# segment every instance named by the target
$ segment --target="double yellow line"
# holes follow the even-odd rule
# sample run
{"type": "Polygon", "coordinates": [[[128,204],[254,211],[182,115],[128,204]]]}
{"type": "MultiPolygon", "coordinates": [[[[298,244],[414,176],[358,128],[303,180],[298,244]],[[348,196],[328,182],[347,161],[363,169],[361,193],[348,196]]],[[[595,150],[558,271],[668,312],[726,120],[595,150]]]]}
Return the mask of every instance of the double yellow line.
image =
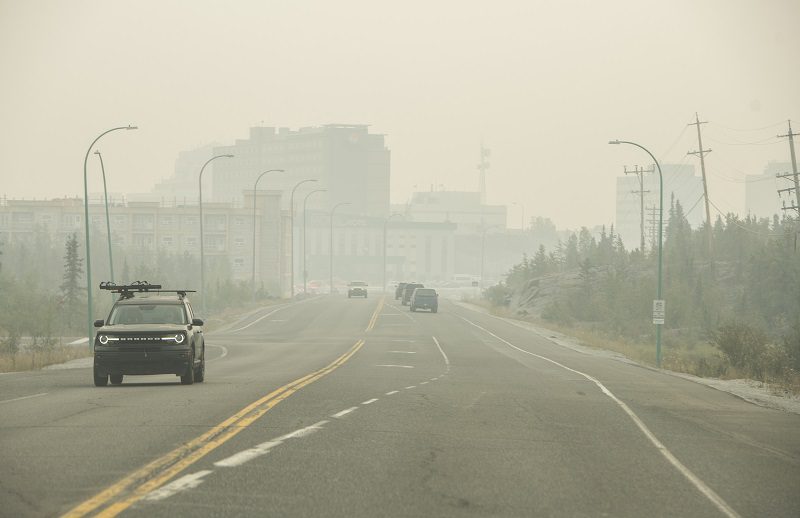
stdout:
{"type": "MultiPolygon", "coordinates": [[[[229,440],[263,415],[276,405],[297,391],[328,374],[343,364],[357,352],[364,344],[364,340],[359,340],[345,353],[325,367],[284,385],[249,405],[202,435],[137,470],[103,491],[67,512],[64,517],[82,517],[101,508],[96,516],[109,517],[115,516],[129,507],[149,493],[160,487],[191,465],[229,440]]],[[[377,314],[380,309],[380,304],[372,318],[377,320],[377,314]]]]}

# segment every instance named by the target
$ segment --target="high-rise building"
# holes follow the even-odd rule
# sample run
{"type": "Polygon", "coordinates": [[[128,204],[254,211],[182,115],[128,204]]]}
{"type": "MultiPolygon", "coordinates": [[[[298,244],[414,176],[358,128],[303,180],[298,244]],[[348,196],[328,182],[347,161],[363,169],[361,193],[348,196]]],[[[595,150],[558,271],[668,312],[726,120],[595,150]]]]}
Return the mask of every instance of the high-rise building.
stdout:
{"type": "MultiPolygon", "coordinates": [[[[283,169],[285,173],[272,173],[261,180],[259,187],[287,192],[299,181],[312,178],[318,182],[303,187],[303,193],[313,188],[328,190],[309,199],[308,210],[328,210],[336,204],[343,202],[351,203],[346,212],[372,217],[386,217],[389,212],[390,153],[385,144],[383,135],[369,133],[367,125],[331,125],[293,130],[287,128],[251,127],[249,138],[237,140],[234,145],[214,147],[214,154],[233,154],[234,159],[214,161],[212,195],[214,201],[227,202],[241,200],[244,191],[253,189],[254,181],[261,172],[272,169],[283,169]]],[[[288,204],[289,196],[284,196],[284,203],[288,204]]],[[[300,190],[294,199],[297,204],[300,190]]]]}
{"type": "MultiPolygon", "coordinates": [[[[664,186],[664,227],[668,221],[670,205],[673,200],[680,203],[688,221],[693,228],[697,228],[703,224],[705,219],[702,178],[695,175],[695,167],[691,164],[668,164],[661,164],[664,186]]],[[[639,180],[636,175],[617,176],[615,232],[620,235],[627,249],[639,248],[641,239],[641,204],[639,180]]],[[[642,183],[644,192],[644,230],[646,247],[652,246],[653,237],[657,232],[657,224],[660,191],[658,171],[650,173],[644,173],[642,183]]]]}
{"type": "Polygon", "coordinates": [[[790,179],[777,178],[776,174],[784,174],[792,170],[790,163],[771,161],[765,166],[763,174],[757,175],[747,175],[745,179],[745,209],[748,214],[761,218],[765,217],[770,218],[774,215],[781,216],[783,212],[781,208],[785,200],[787,206],[792,206],[794,199],[793,193],[789,192],[782,199],[778,193],[779,189],[787,188],[793,185],[790,179]]]}

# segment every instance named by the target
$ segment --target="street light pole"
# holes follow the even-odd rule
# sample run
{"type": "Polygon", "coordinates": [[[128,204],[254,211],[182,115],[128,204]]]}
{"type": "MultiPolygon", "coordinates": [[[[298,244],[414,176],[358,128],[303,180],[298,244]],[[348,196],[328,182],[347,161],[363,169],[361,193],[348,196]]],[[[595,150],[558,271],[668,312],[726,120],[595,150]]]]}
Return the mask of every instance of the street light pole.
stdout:
{"type": "MultiPolygon", "coordinates": [[[[661,168],[659,163],[651,152],[644,147],[636,143],[628,141],[622,141],[617,139],[608,142],[613,145],[624,144],[629,144],[644,150],[653,160],[656,165],[659,175],[659,215],[658,238],[658,269],[657,296],[657,300],[662,301],[662,282],[663,246],[662,242],[663,222],[663,177],[661,168]]],[[[661,329],[663,324],[656,323],[656,363],[657,367],[661,367],[661,329]]]]}
{"type": "Polygon", "coordinates": [[[292,189],[290,197],[290,225],[291,243],[290,247],[291,251],[290,270],[290,290],[291,298],[293,299],[295,294],[294,289],[294,209],[293,200],[296,189],[302,184],[310,182],[317,182],[317,179],[305,179],[297,183],[292,189]]]}
{"type": "Polygon", "coordinates": [[[400,213],[393,213],[385,219],[383,226],[383,258],[382,281],[382,285],[383,293],[387,292],[386,291],[386,272],[387,250],[387,226],[389,221],[395,216],[404,216],[400,213]]]}
{"type": "Polygon", "coordinates": [[[251,282],[253,293],[253,298],[255,301],[256,289],[256,284],[255,280],[256,270],[256,191],[258,183],[263,176],[270,172],[284,172],[284,169],[270,169],[259,174],[254,183],[253,194],[253,240],[252,247],[253,245],[252,258],[252,277],[251,282]]]}
{"type": "Polygon", "coordinates": [[[334,277],[333,270],[334,242],[333,232],[334,226],[334,213],[337,208],[344,205],[351,205],[351,202],[341,202],[333,206],[331,210],[330,217],[330,244],[329,253],[330,263],[329,267],[330,271],[330,293],[333,294],[333,281],[334,277]]]}
{"type": "Polygon", "coordinates": [[[109,211],[106,178],[102,156],[100,151],[98,150],[94,152],[98,157],[100,161],[103,181],[104,197],[105,210],[107,229],[107,238],[110,273],[110,278],[111,282],[115,281],[113,261],[111,235],[109,211]]]}
{"type": "Polygon", "coordinates": [[[129,125],[124,127],[118,127],[107,130],[94,139],[87,150],[84,161],[84,209],[85,231],[86,266],[87,280],[87,300],[88,304],[87,313],[87,333],[90,351],[93,350],[93,342],[92,338],[93,332],[93,315],[92,292],[91,262],[90,247],[89,223],[88,200],[88,186],[87,169],[88,157],[93,147],[99,139],[108,133],[119,130],[132,130],[139,129],[135,126],[129,125]]]}
{"type": "Polygon", "coordinates": [[[203,173],[207,165],[212,161],[219,158],[233,158],[234,155],[230,154],[223,154],[214,156],[207,160],[201,168],[199,175],[199,207],[200,229],[200,251],[201,295],[201,304],[204,314],[206,310],[205,274],[204,273],[204,240],[203,219],[202,196],[202,179],[203,173]]]}
{"type": "Polygon", "coordinates": [[[304,198],[303,207],[303,220],[302,243],[302,257],[303,279],[303,291],[304,295],[307,294],[307,286],[306,247],[306,224],[307,216],[306,207],[308,198],[315,193],[328,191],[325,189],[318,189],[309,192],[304,198]]]}

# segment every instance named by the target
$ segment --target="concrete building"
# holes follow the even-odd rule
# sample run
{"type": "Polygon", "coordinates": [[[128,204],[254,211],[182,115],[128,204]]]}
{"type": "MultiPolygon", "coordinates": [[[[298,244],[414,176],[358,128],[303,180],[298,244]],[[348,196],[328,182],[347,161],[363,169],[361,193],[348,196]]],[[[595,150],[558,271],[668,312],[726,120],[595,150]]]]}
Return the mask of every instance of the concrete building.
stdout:
{"type": "MultiPolygon", "coordinates": [[[[385,144],[383,135],[369,133],[367,125],[331,125],[304,128],[294,131],[287,128],[251,127],[249,138],[237,140],[234,145],[214,147],[214,154],[233,154],[236,158],[215,161],[212,177],[212,199],[221,202],[236,202],[242,200],[242,192],[253,188],[254,181],[261,172],[272,169],[284,169],[285,173],[272,173],[264,177],[258,185],[271,189],[289,191],[298,181],[315,177],[314,189],[326,189],[326,192],[309,200],[308,209],[326,211],[339,202],[350,203],[349,211],[369,217],[386,217],[389,210],[390,153],[385,144]]],[[[285,197],[283,207],[288,207],[288,197],[285,197]]],[[[311,187],[307,185],[300,188],[307,192],[311,187]]]]}
{"type": "Polygon", "coordinates": [[[785,192],[781,197],[777,191],[794,186],[792,179],[777,178],[776,175],[790,173],[792,169],[791,163],[771,161],[765,166],[763,173],[759,175],[747,175],[745,179],[745,209],[748,214],[761,218],[771,218],[775,215],[782,216],[784,211],[782,210],[783,202],[788,207],[795,205],[795,197],[793,192],[785,192]]]}
{"type": "MultiPolygon", "coordinates": [[[[253,232],[255,224],[256,282],[274,294],[285,293],[289,287],[288,213],[281,209],[281,191],[257,191],[254,219],[252,191],[244,199],[245,204],[219,203],[203,203],[205,259],[211,264],[215,261],[228,262],[233,279],[250,281],[253,273],[253,232]]],[[[110,205],[109,211],[116,272],[121,272],[124,261],[133,267],[141,263],[152,263],[160,253],[199,255],[199,208],[197,204],[183,204],[129,201],[110,205]]],[[[0,242],[31,241],[40,233],[48,234],[57,242],[64,242],[69,234],[77,233],[83,242],[84,228],[84,201],[75,197],[45,201],[25,200],[0,200],[0,242]]],[[[107,277],[108,263],[105,244],[107,240],[105,212],[101,199],[90,200],[90,224],[94,278],[107,277]]]]}
{"type": "Polygon", "coordinates": [[[506,229],[507,206],[481,204],[481,192],[449,191],[442,190],[436,191],[432,190],[428,192],[414,192],[409,203],[402,205],[392,205],[392,212],[403,214],[407,221],[435,223],[454,222],[457,235],[470,235],[481,234],[485,228],[506,229]]]}
{"type": "MultiPolygon", "coordinates": [[[[387,222],[384,218],[371,218],[336,212],[333,228],[333,272],[334,286],[341,286],[350,280],[363,280],[374,286],[380,286],[383,281],[384,247],[384,228],[386,233],[386,283],[416,279],[425,282],[449,280],[454,273],[455,255],[454,233],[456,224],[411,222],[394,219],[387,222]]],[[[309,219],[306,225],[306,267],[309,281],[314,281],[314,285],[328,286],[331,276],[331,229],[329,213],[309,211],[309,219]]],[[[302,224],[297,249],[298,259],[302,254],[302,224]]],[[[297,285],[302,285],[302,273],[296,277],[297,285]]],[[[296,264],[296,270],[302,272],[302,264],[296,264]]]]}
{"type": "MultiPolygon", "coordinates": [[[[666,229],[670,205],[672,199],[680,203],[691,226],[696,229],[704,223],[705,215],[703,196],[702,178],[695,175],[695,167],[691,164],[668,164],[661,164],[664,184],[664,224],[666,229]]],[[[615,232],[620,235],[627,249],[640,248],[641,217],[640,188],[639,181],[636,175],[630,174],[617,177],[616,186],[616,209],[615,232]]],[[[659,187],[658,171],[651,173],[644,173],[643,178],[644,202],[644,228],[646,248],[652,246],[658,225],[659,187]]]]}

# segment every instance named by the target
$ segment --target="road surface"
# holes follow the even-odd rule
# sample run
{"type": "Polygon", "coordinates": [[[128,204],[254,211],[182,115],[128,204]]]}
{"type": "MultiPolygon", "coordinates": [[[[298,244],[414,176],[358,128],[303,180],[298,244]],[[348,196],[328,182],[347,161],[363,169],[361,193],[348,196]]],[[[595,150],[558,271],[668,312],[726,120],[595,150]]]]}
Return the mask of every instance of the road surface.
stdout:
{"type": "Polygon", "coordinates": [[[645,368],[570,350],[504,321],[442,301],[439,314],[413,313],[390,298],[348,299],[342,296],[324,296],[262,309],[223,330],[207,334],[207,382],[183,387],[175,376],[126,377],[122,386],[93,387],[89,368],[0,375],[0,515],[5,516],[452,516],[800,516],[800,416],[753,405],[726,393],[645,368]]]}

